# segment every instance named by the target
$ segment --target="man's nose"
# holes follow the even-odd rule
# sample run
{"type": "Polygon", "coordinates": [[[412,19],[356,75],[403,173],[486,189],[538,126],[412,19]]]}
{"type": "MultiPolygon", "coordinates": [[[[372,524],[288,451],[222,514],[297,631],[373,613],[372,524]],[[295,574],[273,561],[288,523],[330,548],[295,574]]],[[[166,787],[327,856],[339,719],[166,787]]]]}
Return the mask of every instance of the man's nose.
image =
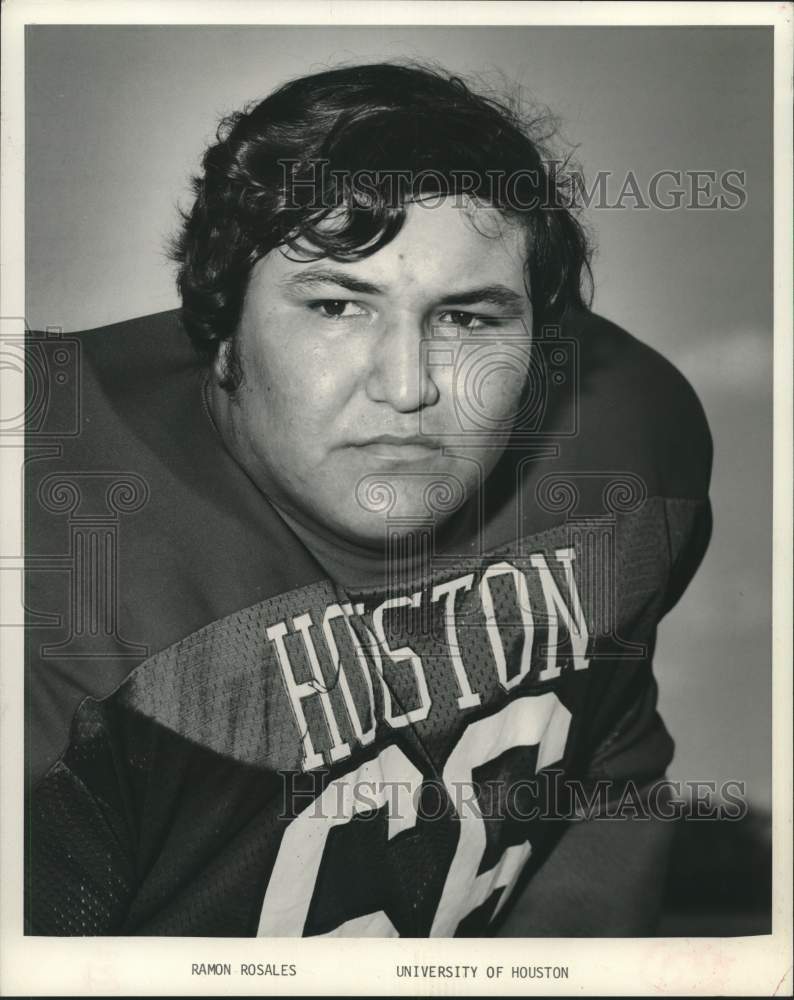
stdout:
{"type": "Polygon", "coordinates": [[[426,346],[423,342],[424,330],[422,322],[406,313],[388,320],[373,346],[367,383],[367,393],[373,401],[387,403],[400,413],[420,410],[437,402],[440,393],[429,369],[426,346]]]}

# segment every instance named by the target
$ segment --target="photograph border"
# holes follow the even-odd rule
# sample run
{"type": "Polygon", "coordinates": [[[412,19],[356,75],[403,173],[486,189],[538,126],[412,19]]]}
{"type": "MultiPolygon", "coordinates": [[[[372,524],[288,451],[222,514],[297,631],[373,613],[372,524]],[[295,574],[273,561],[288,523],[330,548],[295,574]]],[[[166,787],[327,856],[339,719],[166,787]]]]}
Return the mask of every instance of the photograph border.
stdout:
{"type": "MultiPolygon", "coordinates": [[[[24,31],[27,24],[134,24],[489,25],[596,26],[769,25],[774,28],[774,212],[773,671],[773,933],[745,938],[524,939],[430,939],[368,940],[364,949],[356,939],[96,938],[49,938],[25,936],[22,930],[23,762],[23,628],[1,627],[4,621],[19,621],[23,612],[18,583],[0,589],[0,735],[2,752],[0,777],[0,995],[333,995],[450,995],[526,995],[786,995],[792,992],[792,602],[792,371],[794,364],[792,325],[792,62],[794,5],[787,3],[556,3],[338,2],[289,4],[257,0],[186,2],[72,0],[6,0],[2,6],[2,242],[0,252],[0,319],[5,326],[24,318],[24,31]],[[192,962],[268,962],[278,969],[295,965],[298,975],[217,978],[191,976],[192,962]],[[397,978],[397,964],[479,966],[477,978],[397,978]],[[568,979],[516,980],[505,973],[512,965],[567,966],[568,979]]],[[[1,446],[3,552],[22,553],[22,496],[19,448],[1,446]]],[[[22,372],[2,369],[1,413],[20,413],[25,409],[22,372]]]]}

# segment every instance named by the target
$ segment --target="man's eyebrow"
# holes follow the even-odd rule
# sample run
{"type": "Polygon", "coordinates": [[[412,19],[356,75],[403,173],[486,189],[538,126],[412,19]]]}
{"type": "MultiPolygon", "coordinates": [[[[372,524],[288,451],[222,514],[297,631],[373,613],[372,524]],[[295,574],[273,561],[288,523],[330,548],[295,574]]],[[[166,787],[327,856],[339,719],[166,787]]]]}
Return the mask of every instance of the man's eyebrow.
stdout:
{"type": "MultiPolygon", "coordinates": [[[[334,284],[354,293],[374,295],[385,294],[385,288],[351,276],[345,272],[331,268],[310,268],[290,275],[279,283],[287,289],[300,288],[306,289],[319,285],[334,284]]],[[[437,305],[469,305],[483,303],[506,307],[522,309],[527,306],[528,296],[502,284],[493,284],[459,292],[446,293],[437,305]]]]}
{"type": "Polygon", "coordinates": [[[329,268],[311,268],[291,275],[279,283],[285,288],[308,288],[318,285],[336,284],[352,292],[375,295],[383,293],[384,289],[372,283],[355,278],[342,271],[329,268]]]}
{"type": "Polygon", "coordinates": [[[481,303],[520,308],[525,308],[528,301],[527,293],[520,293],[509,287],[501,284],[496,284],[445,295],[439,305],[469,305],[481,303]]]}

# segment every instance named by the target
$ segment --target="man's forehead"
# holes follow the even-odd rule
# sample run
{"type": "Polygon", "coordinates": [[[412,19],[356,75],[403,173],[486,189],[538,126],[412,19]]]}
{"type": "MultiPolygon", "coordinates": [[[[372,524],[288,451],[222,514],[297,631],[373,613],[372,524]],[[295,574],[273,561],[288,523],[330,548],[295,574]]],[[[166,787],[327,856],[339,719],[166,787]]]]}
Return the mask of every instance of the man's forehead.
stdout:
{"type": "MultiPolygon", "coordinates": [[[[270,253],[263,263],[272,278],[280,284],[300,282],[302,274],[314,279],[321,272],[347,275],[352,278],[385,288],[407,283],[423,285],[458,285],[476,279],[478,284],[507,284],[519,291],[523,290],[527,252],[526,227],[506,217],[495,207],[449,197],[407,206],[404,225],[393,239],[372,253],[352,261],[333,261],[325,256],[318,261],[316,249],[307,241],[292,248],[280,247],[270,253]]],[[[327,232],[340,228],[345,220],[337,213],[325,222],[327,232]]]]}

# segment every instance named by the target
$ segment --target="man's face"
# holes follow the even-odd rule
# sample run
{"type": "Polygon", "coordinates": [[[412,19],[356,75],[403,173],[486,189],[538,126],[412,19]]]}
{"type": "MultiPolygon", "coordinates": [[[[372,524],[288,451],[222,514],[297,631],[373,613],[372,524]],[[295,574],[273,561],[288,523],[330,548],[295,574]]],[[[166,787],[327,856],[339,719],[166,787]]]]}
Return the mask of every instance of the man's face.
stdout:
{"type": "MultiPolygon", "coordinates": [[[[281,248],[271,252],[253,268],[236,339],[243,380],[233,397],[213,387],[213,410],[228,447],[257,484],[292,515],[367,546],[383,543],[389,518],[408,532],[410,519],[442,521],[485,480],[502,453],[513,416],[518,412],[526,374],[533,317],[525,283],[526,233],[490,207],[469,203],[464,209],[447,198],[441,204],[408,206],[405,225],[395,239],[372,255],[351,263],[290,259],[281,248]]],[[[228,344],[221,345],[215,375],[223,374],[228,344]]]]}

